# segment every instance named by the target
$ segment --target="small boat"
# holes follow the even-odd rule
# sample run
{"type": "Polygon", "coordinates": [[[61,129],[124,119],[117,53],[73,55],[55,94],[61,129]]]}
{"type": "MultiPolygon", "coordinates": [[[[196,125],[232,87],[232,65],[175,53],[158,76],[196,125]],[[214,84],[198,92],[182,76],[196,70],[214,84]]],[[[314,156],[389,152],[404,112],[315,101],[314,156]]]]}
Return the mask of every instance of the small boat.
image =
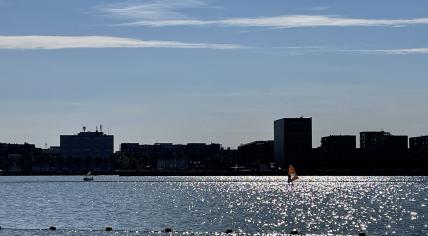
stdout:
{"type": "Polygon", "coordinates": [[[93,181],[93,175],[92,177],[91,172],[87,173],[83,179],[83,181],[93,181]]]}
{"type": "Polygon", "coordinates": [[[291,165],[289,165],[288,172],[288,183],[292,183],[294,181],[298,180],[299,178],[293,166],[291,165]]]}

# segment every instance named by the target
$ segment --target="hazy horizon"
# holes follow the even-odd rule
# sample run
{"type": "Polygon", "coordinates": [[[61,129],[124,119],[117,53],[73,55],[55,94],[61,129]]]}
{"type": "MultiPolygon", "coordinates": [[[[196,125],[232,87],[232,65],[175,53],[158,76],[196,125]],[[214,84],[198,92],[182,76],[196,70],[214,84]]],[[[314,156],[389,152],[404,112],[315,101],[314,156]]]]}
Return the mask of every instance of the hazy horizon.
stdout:
{"type": "Polygon", "coordinates": [[[428,82],[428,46],[426,40],[428,33],[428,1],[417,1],[412,4],[401,1],[273,1],[254,2],[240,1],[165,0],[145,1],[54,1],[0,0],[0,142],[33,143],[39,147],[59,145],[59,135],[80,133],[82,125],[93,131],[101,123],[105,130],[115,135],[115,149],[123,142],[153,143],[158,142],[187,143],[192,142],[221,143],[225,147],[234,147],[251,141],[273,139],[273,121],[281,117],[313,117],[313,147],[319,146],[321,137],[333,134],[356,135],[361,131],[384,130],[396,134],[415,136],[428,135],[428,110],[426,106],[428,82]]]}

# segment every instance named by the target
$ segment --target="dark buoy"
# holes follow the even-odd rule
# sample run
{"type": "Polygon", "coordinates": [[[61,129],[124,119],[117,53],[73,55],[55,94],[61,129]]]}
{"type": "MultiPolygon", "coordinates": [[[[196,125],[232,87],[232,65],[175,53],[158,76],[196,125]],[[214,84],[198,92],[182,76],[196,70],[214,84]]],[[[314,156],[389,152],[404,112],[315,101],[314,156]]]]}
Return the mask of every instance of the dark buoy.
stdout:
{"type": "Polygon", "coordinates": [[[52,231],[56,230],[56,227],[54,226],[49,226],[49,230],[53,230],[52,231]]]}
{"type": "Polygon", "coordinates": [[[167,233],[171,233],[172,231],[172,229],[170,228],[165,228],[164,232],[167,233]]]}
{"type": "Polygon", "coordinates": [[[297,229],[293,229],[290,233],[292,235],[298,235],[299,233],[297,229]]]}
{"type": "Polygon", "coordinates": [[[359,236],[366,236],[365,232],[361,232],[360,231],[359,236]]]}
{"type": "Polygon", "coordinates": [[[114,229],[110,226],[108,226],[104,229],[107,231],[108,231],[108,232],[113,230],[114,229]]]}
{"type": "Polygon", "coordinates": [[[228,229],[224,232],[227,234],[230,234],[234,232],[232,231],[234,230],[228,229]]]}

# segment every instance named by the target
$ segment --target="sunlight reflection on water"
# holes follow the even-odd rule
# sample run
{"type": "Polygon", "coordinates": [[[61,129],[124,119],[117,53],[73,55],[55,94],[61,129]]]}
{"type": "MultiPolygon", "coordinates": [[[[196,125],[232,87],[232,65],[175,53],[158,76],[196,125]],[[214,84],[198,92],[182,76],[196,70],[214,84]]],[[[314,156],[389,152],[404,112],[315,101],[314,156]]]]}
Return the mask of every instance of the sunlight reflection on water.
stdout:
{"type": "Polygon", "coordinates": [[[100,231],[86,231],[93,229],[102,229],[110,224],[114,229],[133,231],[121,231],[115,233],[126,235],[146,235],[151,231],[160,231],[168,227],[183,234],[211,234],[222,232],[229,229],[251,235],[259,233],[288,233],[295,228],[306,234],[351,234],[355,235],[363,229],[370,235],[398,235],[409,234],[424,235],[428,234],[427,219],[428,186],[426,177],[304,177],[293,185],[287,185],[285,177],[135,177],[95,176],[96,181],[89,183],[81,182],[81,177],[61,177],[57,176],[41,177],[4,177],[0,178],[0,193],[2,197],[0,204],[0,234],[10,234],[47,235],[53,233],[48,231],[28,231],[19,229],[39,229],[54,225],[58,228],[54,235],[94,235],[105,234],[100,231]]]}

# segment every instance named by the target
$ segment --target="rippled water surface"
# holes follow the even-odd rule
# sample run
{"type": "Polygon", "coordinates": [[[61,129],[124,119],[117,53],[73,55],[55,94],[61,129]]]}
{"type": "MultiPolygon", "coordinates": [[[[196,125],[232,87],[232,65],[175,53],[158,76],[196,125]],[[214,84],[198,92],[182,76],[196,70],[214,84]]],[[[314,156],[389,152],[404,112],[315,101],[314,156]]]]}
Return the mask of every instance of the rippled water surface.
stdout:
{"type": "Polygon", "coordinates": [[[284,177],[134,177],[96,176],[94,182],[83,182],[80,176],[66,177],[60,176],[38,177],[12,177],[0,176],[0,235],[164,235],[160,231],[168,227],[175,231],[174,235],[181,234],[199,235],[220,234],[228,228],[243,235],[266,234],[284,234],[296,229],[305,234],[326,234],[355,235],[363,230],[369,235],[428,235],[428,177],[303,177],[293,185],[288,185],[284,177]],[[108,233],[100,231],[107,226],[112,226],[115,231],[108,233]],[[45,229],[50,225],[56,225],[57,231],[37,230],[45,229]]]}

